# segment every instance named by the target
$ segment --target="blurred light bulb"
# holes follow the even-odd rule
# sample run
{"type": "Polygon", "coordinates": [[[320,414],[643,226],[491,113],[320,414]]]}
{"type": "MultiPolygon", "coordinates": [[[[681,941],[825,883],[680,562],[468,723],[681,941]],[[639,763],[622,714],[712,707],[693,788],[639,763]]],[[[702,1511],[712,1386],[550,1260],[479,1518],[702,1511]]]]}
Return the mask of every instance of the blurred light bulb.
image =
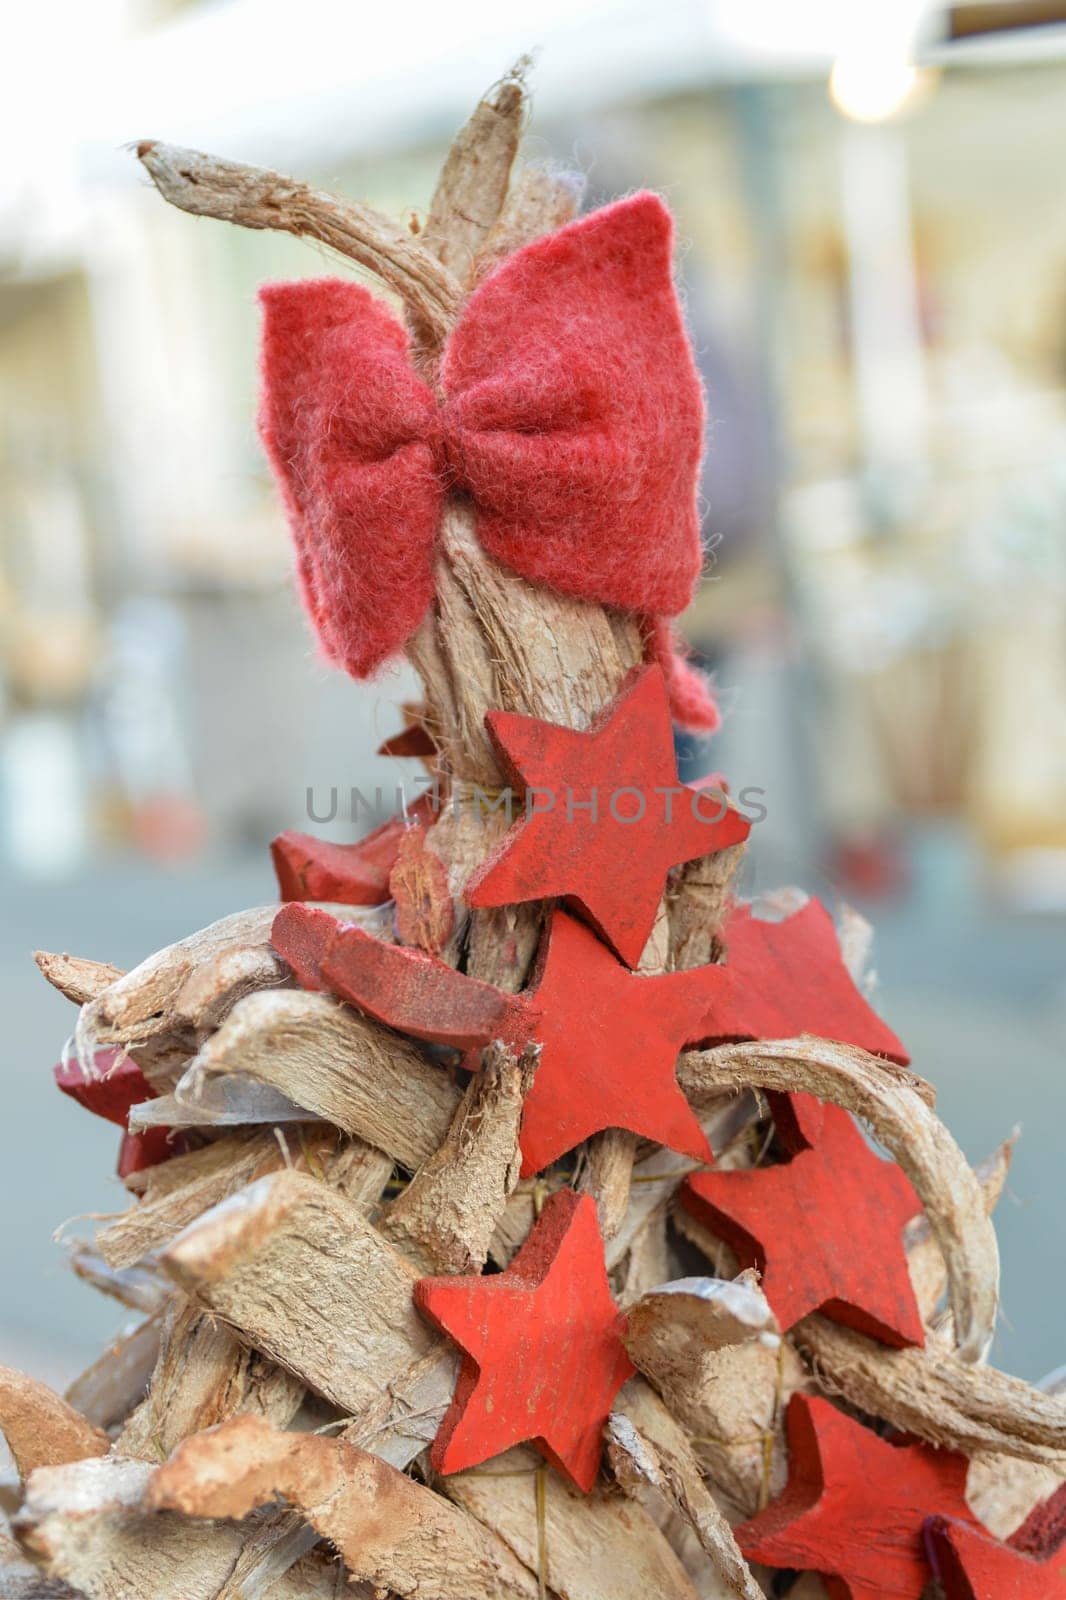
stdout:
{"type": "Polygon", "coordinates": [[[911,98],[919,82],[920,74],[906,57],[883,51],[874,52],[860,49],[840,55],[832,67],[829,84],[830,96],[839,111],[853,120],[869,123],[885,121],[897,114],[911,98]]]}

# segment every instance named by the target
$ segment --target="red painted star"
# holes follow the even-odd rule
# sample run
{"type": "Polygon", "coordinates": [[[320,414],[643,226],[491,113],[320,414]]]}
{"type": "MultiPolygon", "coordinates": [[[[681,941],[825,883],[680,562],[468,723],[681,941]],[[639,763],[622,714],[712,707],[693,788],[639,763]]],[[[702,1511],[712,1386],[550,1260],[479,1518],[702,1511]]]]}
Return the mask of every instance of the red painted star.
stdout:
{"type": "Polygon", "coordinates": [[[910,1059],[899,1038],[877,1015],[856,986],[842,960],[836,931],[830,914],[821,902],[812,897],[797,912],[777,922],[755,918],[749,906],[733,906],[723,933],[725,960],[716,971],[720,981],[709,993],[705,1037],[716,1039],[782,1039],[805,1033],[857,1046],[904,1064],[910,1059]]]}
{"type": "Polygon", "coordinates": [[[271,852],[282,902],[323,901],[344,905],[378,905],[390,898],[389,878],[402,842],[412,826],[430,826],[437,819],[432,794],[422,794],[409,808],[406,817],[392,817],[354,844],[339,844],[291,829],[273,839],[271,852]]]}
{"type": "Polygon", "coordinates": [[[967,1457],[914,1443],[891,1445],[820,1398],[795,1393],[789,1404],[786,1420],[789,1455],[789,1479],[784,1493],[762,1512],[734,1530],[740,1548],[750,1561],[820,1573],[831,1600],[919,1600],[931,1576],[923,1545],[923,1522],[934,1509],[974,1524],[965,1500],[967,1457]]]}
{"type": "Polygon", "coordinates": [[[492,907],[558,896],[581,911],[631,968],[637,966],[655,920],[670,868],[746,840],[752,824],[720,796],[683,786],[678,778],[667,694],[661,668],[647,665],[632,672],[616,698],[585,733],[514,713],[490,712],[485,722],[511,784],[526,792],[526,814],[515,823],[501,845],[468,882],[465,893],[470,906],[492,907]]]}
{"type": "Polygon", "coordinates": [[[600,1465],[603,1428],[615,1395],[634,1371],[621,1339],[625,1320],[611,1296],[593,1198],[562,1189],[548,1200],[539,1220],[506,1271],[497,1275],[420,1279],[414,1290],[418,1308],[463,1349],[463,1359],[454,1397],[431,1449],[433,1467],[444,1474],[465,1470],[522,1442],[531,1442],[583,1492],[591,1491],[600,1465]]]}
{"type": "Polygon", "coordinates": [[[457,972],[421,951],[385,944],[362,930],[302,905],[287,906],[275,920],[271,941],[305,987],[328,989],[395,1029],[429,1041],[471,1051],[498,1038],[519,1049],[532,1038],[542,1043],[541,1062],[526,1102],[521,1135],[524,1175],[539,1171],[592,1134],[610,1127],[622,1127],[701,1161],[711,1160],[706,1140],[675,1079],[676,1058],[683,1045],[724,1038],[787,1037],[807,1031],[906,1059],[903,1047],[855,989],[842,963],[828,914],[815,901],[781,924],[757,922],[744,910],[734,911],[725,934],[730,943],[727,963],[658,976],[638,976],[622,965],[586,926],[559,909],[553,914],[533,987],[517,997],[457,972]],[[764,990],[780,985],[773,1000],[764,990]]]}
{"type": "Polygon", "coordinates": [[[763,1290],[784,1331],[814,1310],[893,1346],[924,1344],[924,1327],[908,1270],[900,1230],[922,1209],[920,1200],[899,1167],[874,1155],[847,1112],[803,1095],[771,1097],[779,1129],[796,1152],[783,1164],[743,1171],[701,1173],[686,1180],[680,1203],[712,1232],[730,1244],[744,1267],[754,1267],[761,1273],[763,1290]]]}
{"type": "Polygon", "coordinates": [[[932,1564],[947,1600],[1066,1600],[1066,1490],[1066,1484],[1032,1514],[1006,1542],[1000,1542],[971,1525],[940,1516],[930,1518],[926,1525],[926,1538],[932,1564]]]}
{"type": "Polygon", "coordinates": [[[700,1033],[706,968],[658,976],[637,976],[624,967],[584,924],[558,910],[552,916],[542,967],[528,998],[538,1015],[531,1033],[542,1045],[540,1062],[524,1104],[521,1133],[522,1175],[537,1173],[597,1131],[621,1127],[702,1162],[713,1160],[708,1141],[676,1079],[677,1056],[684,1043],[700,1033]]]}

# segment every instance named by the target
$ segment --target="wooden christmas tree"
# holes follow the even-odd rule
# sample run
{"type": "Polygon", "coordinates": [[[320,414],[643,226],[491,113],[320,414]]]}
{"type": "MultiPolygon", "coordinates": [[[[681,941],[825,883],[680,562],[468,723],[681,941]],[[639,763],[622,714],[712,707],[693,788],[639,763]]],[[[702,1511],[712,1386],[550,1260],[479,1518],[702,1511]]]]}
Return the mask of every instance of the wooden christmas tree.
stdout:
{"type": "Polygon", "coordinates": [[[377,298],[343,277],[267,291],[262,431],[294,528],[303,596],[326,654],[360,676],[403,645],[425,689],[388,746],[435,779],[435,792],[355,847],[287,833],[273,845],[283,905],[236,913],[123,973],[95,961],[39,954],[43,975],[82,1009],[59,1087],[124,1128],[119,1168],[134,1202],[73,1254],[77,1272],[145,1317],[60,1397],[28,1377],[0,1373],[0,1419],[22,1479],[0,1551],[0,1595],[187,1600],[356,1594],[417,1600],[690,1600],[694,1596],[892,1597],[1061,1594],[1066,1405],[983,1364],[996,1317],[998,1261],[989,1215],[1006,1178],[1009,1145],[972,1172],[862,989],[862,929],[794,896],[766,919],[736,901],[733,883],[750,824],[728,799],[678,784],[669,715],[709,725],[708,694],[674,656],[668,628],[695,581],[699,395],[670,280],[670,220],[655,197],[637,196],[576,222],[575,184],[533,166],[513,175],[525,104],[520,75],[494,87],[456,139],[419,232],[285,178],[149,142],[137,152],[164,197],[189,212],[310,237],[372,272],[403,304],[408,334],[377,298]],[[865,1122],[893,1160],[874,1155],[851,1118],[865,1122]]]}

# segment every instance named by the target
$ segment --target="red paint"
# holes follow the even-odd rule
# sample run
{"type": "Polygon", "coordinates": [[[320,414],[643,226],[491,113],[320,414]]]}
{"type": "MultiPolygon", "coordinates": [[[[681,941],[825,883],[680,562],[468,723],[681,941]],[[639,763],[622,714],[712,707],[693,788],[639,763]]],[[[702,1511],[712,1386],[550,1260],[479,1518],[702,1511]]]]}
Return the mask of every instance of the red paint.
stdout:
{"type": "Polygon", "coordinates": [[[621,1338],[625,1320],[611,1296],[593,1198],[562,1189],[549,1199],[538,1222],[505,1272],[494,1275],[420,1279],[415,1288],[415,1302],[424,1315],[460,1346],[464,1356],[454,1396],[430,1452],[434,1468],[445,1475],[472,1467],[520,1443],[531,1442],[584,1493],[591,1491],[600,1466],[603,1429],[614,1397],[634,1371],[621,1338]]]}
{"type": "Polygon", "coordinates": [[[1015,1549],[1012,1542],[1001,1543],[973,1527],[938,1516],[927,1523],[927,1538],[931,1562],[942,1587],[945,1600],[1066,1600],[1066,1554],[1055,1549],[1041,1558],[1015,1549]]]}
{"type": "Polygon", "coordinates": [[[414,823],[430,824],[435,818],[432,795],[424,794],[409,808],[408,816],[391,818],[355,844],[340,845],[289,829],[272,842],[271,851],[282,902],[307,900],[349,905],[378,905],[389,899],[389,877],[405,832],[414,823]]]}
{"type": "Polygon", "coordinates": [[[1066,1600],[1066,1484],[1062,1484],[1048,1499],[1036,1507],[1005,1543],[968,1525],[938,1515],[926,1523],[926,1539],[933,1568],[942,1586],[945,1600],[1066,1600]]]}
{"type": "Polygon", "coordinates": [[[432,757],[437,754],[437,747],[432,737],[421,723],[417,722],[409,725],[400,732],[387,739],[378,747],[377,754],[381,756],[389,756],[401,758],[416,757],[421,758],[432,757]]]}
{"type": "Polygon", "coordinates": [[[95,1051],[94,1064],[97,1076],[85,1076],[76,1061],[57,1064],[53,1071],[57,1086],[86,1110],[123,1128],[117,1167],[118,1176],[123,1179],[132,1173],[160,1163],[188,1148],[187,1137],[166,1128],[155,1128],[137,1133],[127,1132],[129,1112],[133,1106],[157,1097],[157,1093],[134,1060],[119,1048],[106,1048],[95,1051]]]}
{"type": "Polygon", "coordinates": [[[746,1558],[776,1567],[815,1571],[822,1576],[830,1600],[920,1600],[931,1576],[923,1545],[923,1522],[937,1510],[973,1525],[965,1499],[968,1458],[918,1443],[891,1444],[818,1397],[794,1394],[786,1416],[790,1474],[785,1491],[762,1512],[733,1531],[746,1558]]]}
{"type": "Polygon", "coordinates": [[[539,1014],[532,1031],[542,1045],[541,1059],[524,1104],[521,1137],[523,1176],[540,1171],[594,1133],[613,1127],[624,1128],[702,1162],[713,1159],[707,1140],[675,1077],[677,1056],[703,1009],[700,970],[661,976],[637,976],[624,967],[584,924],[558,910],[553,916],[531,999],[539,1014]]]}
{"type": "Polygon", "coordinates": [[[180,1132],[163,1127],[155,1127],[135,1133],[124,1132],[120,1145],[117,1172],[120,1179],[124,1179],[133,1173],[153,1167],[190,1148],[187,1137],[180,1132]]]}
{"type": "Polygon", "coordinates": [[[57,1086],[87,1110],[126,1129],[130,1109],[134,1105],[156,1097],[156,1093],[135,1061],[122,1050],[109,1048],[97,1050],[94,1057],[95,1076],[85,1076],[76,1060],[57,1064],[53,1071],[57,1086]]]}
{"type": "Polygon", "coordinates": [[[724,929],[725,959],[721,967],[710,969],[720,975],[710,986],[703,1038],[708,1040],[789,1038],[804,1033],[857,1046],[905,1065],[909,1058],[899,1038],[881,1020],[856,987],[841,958],[835,929],[827,909],[813,897],[798,911],[778,922],[756,919],[747,906],[735,906],[724,929]]]}
{"type": "Polygon", "coordinates": [[[784,1115],[791,1115],[794,1134],[811,1142],[782,1164],[745,1171],[701,1173],[687,1179],[680,1194],[683,1207],[733,1248],[743,1266],[760,1271],[763,1290],[784,1331],[814,1310],[893,1346],[924,1344],[924,1327],[911,1282],[901,1236],[903,1225],[922,1210],[920,1201],[899,1167],[873,1154],[847,1111],[797,1095],[774,1097],[774,1111],[784,1110],[778,1128],[789,1138],[784,1115]]]}
{"type": "MultiPolygon", "coordinates": [[[[672,282],[673,228],[660,199],[638,193],[519,249],[470,294],[439,365],[439,398],[412,366],[407,336],[391,310],[354,282],[331,279],[272,285],[264,290],[262,437],[289,514],[304,601],[326,655],[356,676],[367,676],[407,642],[432,602],[437,532],[445,493],[457,486],[475,506],[479,541],[494,558],[536,584],[655,617],[680,613],[690,599],[701,568],[697,490],[704,429],[701,389],[672,282]]],[[[691,714],[697,686],[687,682],[678,710],[691,714]]]]}
{"type": "Polygon", "coordinates": [[[668,697],[663,673],[654,665],[631,672],[616,698],[584,733],[515,713],[489,712],[485,722],[510,783],[526,793],[526,812],[512,827],[503,842],[467,883],[466,898],[473,907],[492,907],[557,896],[579,909],[629,966],[636,967],[652,929],[671,868],[745,840],[752,824],[711,793],[687,790],[678,778],[668,697]]]}
{"type": "Polygon", "coordinates": [[[271,941],[276,952],[289,963],[303,988],[328,989],[378,1020],[412,1036],[469,1051],[499,1038],[522,1044],[528,1036],[530,1009],[524,997],[508,995],[491,985],[461,975],[440,960],[414,948],[387,944],[350,924],[342,924],[326,912],[297,904],[281,909],[273,923],[271,941]]]}
{"type": "Polygon", "coordinates": [[[1007,1541],[1012,1548],[1043,1560],[1056,1553],[1066,1541],[1066,1482],[1063,1482],[1048,1499],[1036,1506],[1026,1519],[1007,1541]]]}

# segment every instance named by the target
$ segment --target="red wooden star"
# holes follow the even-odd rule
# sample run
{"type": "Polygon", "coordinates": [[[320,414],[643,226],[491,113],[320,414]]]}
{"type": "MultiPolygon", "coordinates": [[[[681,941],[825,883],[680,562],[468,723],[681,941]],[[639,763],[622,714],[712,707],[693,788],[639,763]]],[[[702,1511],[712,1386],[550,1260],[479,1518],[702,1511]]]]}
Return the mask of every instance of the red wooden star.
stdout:
{"type": "Polygon", "coordinates": [[[965,1499],[967,1457],[916,1443],[891,1444],[819,1398],[795,1393],[786,1415],[790,1475],[785,1492],[762,1512],[733,1531],[746,1558],[772,1566],[814,1571],[822,1576],[830,1600],[919,1600],[932,1575],[923,1550],[923,1521],[934,1508],[973,1524],[965,1499]]]}
{"type": "Polygon", "coordinates": [[[944,1593],[944,1600],[1066,1600],[1066,1515],[1066,1484],[1032,1514],[1004,1544],[972,1526],[939,1516],[928,1519],[926,1536],[931,1562],[944,1593]]]}
{"type": "Polygon", "coordinates": [[[847,1111],[797,1095],[772,1097],[776,1115],[789,1143],[785,1115],[792,1117],[792,1135],[807,1143],[784,1164],[744,1171],[701,1173],[687,1179],[680,1196],[683,1207],[733,1248],[743,1266],[758,1269],[766,1296],[784,1331],[814,1310],[893,1346],[924,1343],[924,1330],[901,1239],[902,1226],[921,1210],[921,1202],[899,1167],[874,1155],[847,1111]]]}
{"type": "Polygon", "coordinates": [[[752,824],[720,797],[687,789],[678,779],[667,693],[660,667],[635,668],[610,706],[585,733],[514,713],[489,712],[486,725],[511,784],[526,791],[526,814],[515,823],[502,843],[468,882],[465,894],[472,907],[492,907],[557,896],[578,907],[627,964],[636,967],[652,929],[670,868],[745,840],[752,824]]]}
{"type": "Polygon", "coordinates": [[[754,918],[749,906],[733,906],[724,930],[725,960],[717,969],[719,985],[711,990],[704,1037],[718,1039],[785,1039],[803,1032],[844,1043],[851,1043],[904,1064],[910,1059],[898,1037],[876,1014],[856,986],[843,963],[832,917],[821,902],[812,897],[798,911],[778,922],[754,918]]]}
{"type": "Polygon", "coordinates": [[[401,842],[409,827],[419,825],[429,826],[435,819],[432,795],[424,794],[409,808],[407,817],[393,817],[354,844],[338,844],[293,830],[286,830],[272,841],[271,850],[281,901],[316,900],[345,905],[378,905],[390,898],[389,879],[401,842]]]}
{"type": "Polygon", "coordinates": [[[596,1132],[616,1126],[704,1162],[713,1159],[707,1139],[676,1080],[677,1053],[702,1025],[703,991],[701,976],[712,968],[658,976],[637,976],[619,962],[587,926],[559,910],[552,917],[538,978],[527,996],[538,1014],[530,1032],[542,1045],[540,1062],[524,1104],[521,1133],[522,1175],[537,1173],[596,1132]]]}
{"type": "Polygon", "coordinates": [[[562,1189],[548,1200],[539,1220],[506,1271],[497,1275],[420,1279],[415,1288],[415,1304],[465,1352],[454,1396],[430,1452],[436,1470],[446,1474],[469,1468],[522,1442],[531,1442],[584,1493],[592,1489],[600,1464],[603,1428],[615,1395],[634,1371],[622,1341],[624,1322],[608,1286],[602,1241],[592,1198],[562,1189]]]}

